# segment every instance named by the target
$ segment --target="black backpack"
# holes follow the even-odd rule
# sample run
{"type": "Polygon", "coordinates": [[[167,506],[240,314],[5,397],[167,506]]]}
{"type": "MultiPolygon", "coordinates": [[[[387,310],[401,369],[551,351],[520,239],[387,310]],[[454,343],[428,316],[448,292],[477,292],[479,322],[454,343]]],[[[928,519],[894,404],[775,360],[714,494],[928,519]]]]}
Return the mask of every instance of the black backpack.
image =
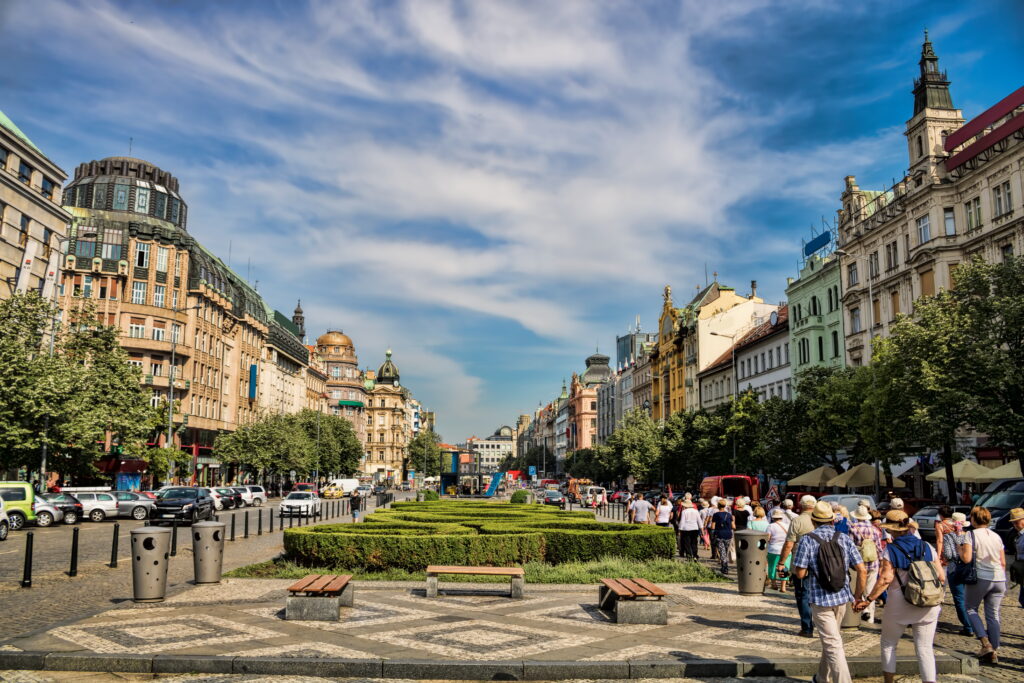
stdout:
{"type": "Polygon", "coordinates": [[[804,539],[812,539],[818,544],[816,576],[818,582],[825,591],[832,593],[838,592],[848,584],[847,563],[845,553],[839,541],[840,533],[836,532],[827,541],[812,533],[805,534],[804,539]]]}

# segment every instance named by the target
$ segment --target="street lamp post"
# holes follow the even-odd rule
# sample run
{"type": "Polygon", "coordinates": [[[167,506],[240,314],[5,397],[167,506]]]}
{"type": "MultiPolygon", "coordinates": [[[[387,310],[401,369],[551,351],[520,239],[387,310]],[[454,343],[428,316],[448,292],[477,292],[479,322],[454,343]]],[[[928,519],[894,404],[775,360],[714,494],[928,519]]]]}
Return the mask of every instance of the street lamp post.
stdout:
{"type": "MultiPolygon", "coordinates": [[[[170,364],[168,380],[168,404],[167,427],[167,441],[166,447],[173,450],[173,417],[174,383],[176,376],[176,347],[177,341],[176,326],[176,315],[181,312],[201,309],[201,304],[182,308],[172,307],[171,347],[170,364]]],[[[175,462],[173,457],[170,462],[168,485],[175,475],[175,462]]]]}
{"type": "MultiPolygon", "coordinates": [[[[873,358],[873,349],[870,347],[874,328],[877,323],[874,310],[873,283],[873,275],[871,272],[870,262],[869,258],[862,256],[856,256],[849,253],[842,249],[836,249],[834,253],[838,256],[850,258],[856,261],[862,261],[868,263],[867,282],[868,280],[869,307],[871,312],[870,323],[868,330],[868,343],[869,349],[873,358]]],[[[875,481],[874,494],[877,505],[880,494],[880,463],[876,457],[875,464],[875,481]]],[[[872,390],[876,388],[875,372],[872,370],[872,390]]],[[[840,270],[840,284],[842,281],[842,274],[840,270]]]]}

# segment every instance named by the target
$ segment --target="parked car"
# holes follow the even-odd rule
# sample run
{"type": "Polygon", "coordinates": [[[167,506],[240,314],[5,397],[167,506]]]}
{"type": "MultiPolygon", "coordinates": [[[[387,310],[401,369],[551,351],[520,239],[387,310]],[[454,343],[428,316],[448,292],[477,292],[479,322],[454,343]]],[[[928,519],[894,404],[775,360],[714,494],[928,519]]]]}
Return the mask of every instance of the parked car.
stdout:
{"type": "Polygon", "coordinates": [[[609,501],[612,502],[624,503],[628,501],[632,494],[627,490],[619,490],[612,493],[609,497],[609,501]]]}
{"type": "Polygon", "coordinates": [[[83,520],[85,516],[83,504],[74,496],[68,493],[49,493],[41,494],[40,497],[45,499],[51,504],[56,507],[63,513],[62,520],[65,524],[74,524],[83,520]]]}
{"type": "Polygon", "coordinates": [[[280,502],[280,516],[289,516],[316,517],[320,515],[320,500],[312,491],[292,491],[280,502]]]}
{"type": "Polygon", "coordinates": [[[156,525],[177,520],[192,523],[198,521],[212,519],[214,511],[214,505],[210,490],[204,487],[189,487],[180,486],[166,488],[161,491],[152,514],[152,523],[156,525]]]}
{"type": "Polygon", "coordinates": [[[155,501],[158,496],[156,491],[139,491],[138,493],[143,496],[147,497],[155,501]]]}
{"type": "Polygon", "coordinates": [[[0,541],[5,541],[9,535],[10,527],[10,522],[6,512],[4,501],[1,497],[0,500],[0,541]]]}
{"type": "Polygon", "coordinates": [[[137,520],[143,520],[147,518],[155,507],[156,500],[135,492],[119,491],[113,492],[118,505],[118,512],[119,516],[125,516],[137,520]]]}
{"type": "Polygon", "coordinates": [[[318,488],[315,483],[303,482],[295,483],[292,488],[293,492],[299,491],[300,492],[302,491],[311,492],[317,495],[319,494],[318,488]]]}
{"type": "Polygon", "coordinates": [[[262,486],[250,485],[246,487],[249,491],[251,496],[251,505],[258,507],[263,505],[266,503],[268,496],[266,491],[262,486]]]}
{"type": "Polygon", "coordinates": [[[990,526],[1003,540],[1004,545],[1008,551],[1012,552],[1015,535],[1015,530],[1010,524],[1008,519],[1010,510],[1017,507],[1024,507],[1024,478],[1009,480],[998,480],[992,484],[999,484],[998,490],[992,491],[991,484],[977,504],[987,508],[993,517],[990,526]]]}
{"type": "MultiPolygon", "coordinates": [[[[902,496],[900,497],[904,504],[903,510],[907,514],[912,517],[921,509],[931,506],[937,506],[942,504],[942,502],[931,498],[911,498],[902,496]]],[[[884,513],[888,512],[891,507],[888,501],[881,501],[878,508],[880,512],[884,513]]]]}
{"type": "Polygon", "coordinates": [[[224,509],[236,509],[244,506],[244,501],[240,493],[233,488],[224,487],[221,487],[210,490],[219,495],[224,509]]]}
{"type": "Polygon", "coordinates": [[[851,513],[857,509],[860,500],[867,500],[870,504],[870,508],[875,509],[879,509],[872,495],[852,494],[831,494],[822,496],[818,500],[832,503],[837,502],[841,505],[845,506],[851,513]]]}
{"type": "Polygon", "coordinates": [[[230,488],[241,496],[242,503],[241,507],[249,506],[253,506],[253,497],[251,492],[246,486],[235,486],[230,488]]]}
{"type": "Polygon", "coordinates": [[[223,497],[216,488],[210,488],[209,491],[211,498],[213,499],[215,511],[220,511],[233,504],[233,499],[228,499],[228,505],[225,504],[223,497]]]}
{"type": "Polygon", "coordinates": [[[63,515],[59,510],[47,501],[36,494],[30,483],[17,481],[0,482],[0,496],[5,502],[10,530],[19,530],[27,524],[34,524],[41,527],[47,527],[62,519],[63,515]]]}
{"type": "Polygon", "coordinates": [[[103,492],[78,492],[74,494],[83,505],[86,517],[91,521],[96,522],[100,522],[109,517],[117,517],[119,514],[119,507],[118,502],[113,493],[103,492]]]}
{"type": "Polygon", "coordinates": [[[408,482],[401,484],[401,491],[405,492],[410,491],[411,491],[411,486],[408,482]]]}
{"type": "Polygon", "coordinates": [[[541,501],[545,505],[553,505],[563,507],[567,502],[566,498],[560,491],[546,490],[541,501]]]}
{"type": "Polygon", "coordinates": [[[364,498],[372,495],[372,488],[368,485],[359,485],[354,493],[364,498]]]}
{"type": "Polygon", "coordinates": [[[377,485],[373,487],[372,492],[375,495],[383,494],[387,492],[387,487],[383,485],[377,485]]]}
{"type": "MultiPolygon", "coordinates": [[[[922,508],[912,516],[919,528],[919,532],[923,540],[932,541],[936,540],[935,525],[939,517],[938,512],[940,505],[931,505],[922,508]]],[[[971,506],[952,506],[953,512],[961,512],[969,516],[971,506]]]]}

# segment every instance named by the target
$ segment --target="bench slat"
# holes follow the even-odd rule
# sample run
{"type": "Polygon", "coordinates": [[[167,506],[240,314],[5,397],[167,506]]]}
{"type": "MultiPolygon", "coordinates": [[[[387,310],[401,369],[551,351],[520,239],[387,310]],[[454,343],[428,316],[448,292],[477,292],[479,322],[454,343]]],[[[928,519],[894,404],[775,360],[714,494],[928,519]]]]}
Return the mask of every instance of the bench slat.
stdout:
{"type": "Polygon", "coordinates": [[[467,574],[503,576],[523,576],[525,573],[523,568],[515,567],[483,567],[461,566],[435,566],[431,565],[426,568],[427,575],[436,574],[467,574]]]}
{"type": "Polygon", "coordinates": [[[634,578],[631,580],[636,584],[647,590],[652,595],[658,597],[663,597],[667,596],[667,592],[649,581],[641,578],[634,578]]]}
{"type": "Polygon", "coordinates": [[[620,597],[633,597],[633,592],[614,579],[601,579],[602,584],[606,586],[613,593],[620,597]]]}
{"type": "Polygon", "coordinates": [[[628,579],[618,579],[619,583],[627,589],[632,592],[634,596],[641,597],[646,597],[652,594],[644,588],[640,586],[628,579]]]}
{"type": "Polygon", "coordinates": [[[326,593],[330,593],[339,592],[345,588],[345,587],[351,579],[351,575],[341,575],[332,577],[333,580],[322,589],[326,593]]]}
{"type": "Polygon", "coordinates": [[[288,589],[289,592],[300,592],[306,589],[308,585],[319,579],[321,575],[313,574],[304,577],[293,584],[288,589]]]}
{"type": "Polygon", "coordinates": [[[310,584],[303,590],[310,593],[316,593],[323,592],[326,586],[336,579],[338,575],[322,575],[317,580],[310,584]]]}

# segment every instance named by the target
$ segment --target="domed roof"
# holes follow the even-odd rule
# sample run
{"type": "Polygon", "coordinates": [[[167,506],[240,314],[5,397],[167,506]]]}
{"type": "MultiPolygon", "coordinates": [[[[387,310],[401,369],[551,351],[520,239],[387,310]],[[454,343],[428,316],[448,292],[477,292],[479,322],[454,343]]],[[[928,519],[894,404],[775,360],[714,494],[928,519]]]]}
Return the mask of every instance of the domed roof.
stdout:
{"type": "Polygon", "coordinates": [[[585,360],[587,368],[582,375],[581,380],[585,386],[589,386],[603,382],[609,379],[612,373],[609,365],[610,357],[596,352],[585,360]]]}
{"type": "Polygon", "coordinates": [[[329,331],[317,339],[317,344],[321,346],[354,346],[352,340],[346,335],[339,331],[329,331]]]}
{"type": "Polygon", "coordinates": [[[386,352],[386,359],[377,372],[377,383],[393,384],[398,387],[400,377],[398,368],[391,359],[392,351],[389,347],[386,352]]]}

